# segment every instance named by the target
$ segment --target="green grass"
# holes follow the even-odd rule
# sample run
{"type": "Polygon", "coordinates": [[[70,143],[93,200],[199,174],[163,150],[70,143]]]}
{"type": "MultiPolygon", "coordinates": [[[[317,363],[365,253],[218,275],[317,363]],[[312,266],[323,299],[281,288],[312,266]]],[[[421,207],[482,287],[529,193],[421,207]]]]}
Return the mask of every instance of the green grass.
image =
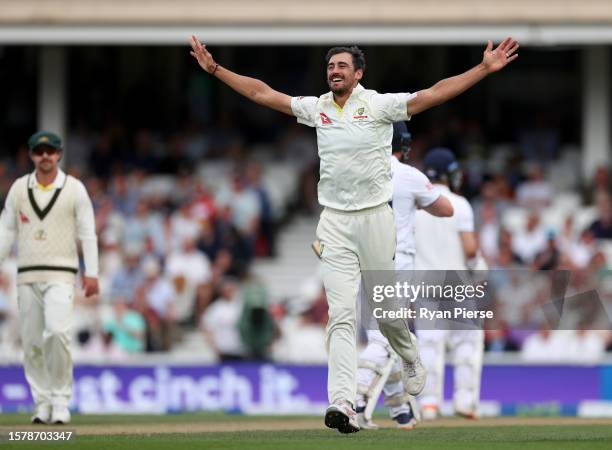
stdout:
{"type": "MultiPolygon", "coordinates": [[[[612,426],[594,424],[479,426],[424,427],[409,431],[388,429],[344,435],[328,429],[295,430],[150,434],[78,435],[79,426],[91,425],[99,426],[101,434],[105,426],[125,423],[136,424],[158,423],[161,430],[165,424],[205,421],[214,429],[214,423],[233,421],[252,424],[278,420],[278,418],[196,414],[160,416],[74,416],[74,423],[65,429],[76,429],[77,435],[76,440],[70,444],[34,443],[0,443],[0,449],[96,449],[124,449],[128,448],[150,450],[230,449],[249,450],[277,449],[288,450],[378,450],[411,449],[428,450],[432,449],[473,450],[504,449],[520,450],[537,449],[610,449],[612,445],[612,426]]],[[[17,429],[27,421],[27,415],[1,415],[0,422],[4,435],[8,427],[17,429]]],[[[292,421],[301,419],[286,418],[286,426],[290,426],[292,421]]],[[[466,422],[457,421],[458,425],[466,422]]]]}

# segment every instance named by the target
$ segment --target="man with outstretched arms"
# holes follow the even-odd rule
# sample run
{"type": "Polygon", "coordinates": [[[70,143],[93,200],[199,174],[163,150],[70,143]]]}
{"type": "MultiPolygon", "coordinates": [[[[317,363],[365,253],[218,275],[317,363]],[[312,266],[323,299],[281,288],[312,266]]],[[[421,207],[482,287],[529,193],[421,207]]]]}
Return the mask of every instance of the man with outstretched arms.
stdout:
{"type": "MultiPolygon", "coordinates": [[[[394,271],[395,229],[393,214],[388,204],[392,195],[390,162],[392,123],[407,120],[413,115],[445,102],[465,91],[488,75],[501,69],[517,57],[518,42],[508,37],[496,48],[489,42],[480,63],[462,74],[442,80],[430,88],[413,93],[383,94],[364,88],[360,83],[365,71],[365,56],[358,47],[333,47],[326,55],[326,76],[330,91],[319,97],[292,97],[271,88],[262,81],[237,74],[216,62],[207,48],[193,36],[191,53],[204,70],[254,102],[296,117],[299,123],[316,128],[321,168],[318,189],[319,201],[324,207],[316,233],[322,249],[323,280],[329,305],[329,320],[327,328],[327,346],[329,354],[328,395],[330,404],[325,415],[325,424],[344,433],[360,431],[355,411],[357,358],[356,345],[356,299],[363,270],[394,271]]],[[[405,380],[409,392],[415,394],[422,390],[426,374],[420,361],[416,342],[403,322],[389,321],[380,324],[380,330],[403,361],[405,380]]]]}

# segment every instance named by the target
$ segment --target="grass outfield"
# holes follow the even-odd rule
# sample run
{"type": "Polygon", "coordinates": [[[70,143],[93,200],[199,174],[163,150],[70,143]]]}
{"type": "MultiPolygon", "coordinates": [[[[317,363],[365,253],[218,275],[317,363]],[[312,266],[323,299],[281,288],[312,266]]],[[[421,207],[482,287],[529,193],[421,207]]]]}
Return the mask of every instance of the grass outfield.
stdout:
{"type": "MultiPolygon", "coordinates": [[[[327,449],[342,450],[439,449],[521,449],[608,449],[612,447],[612,421],[568,418],[506,418],[466,421],[459,419],[447,419],[421,424],[415,430],[402,431],[391,428],[374,431],[364,431],[351,435],[342,435],[323,426],[321,417],[252,417],[209,414],[187,414],[162,416],[74,415],[72,424],[66,427],[38,426],[27,425],[29,416],[21,414],[1,414],[0,419],[0,449],[60,448],[77,449],[124,449],[128,447],[138,449],[180,450],[197,449],[247,449],[320,450],[327,449]],[[22,430],[50,431],[69,430],[77,432],[73,443],[25,442],[6,443],[7,432],[22,430]]],[[[379,419],[382,426],[393,426],[387,419],[379,419]]]]}

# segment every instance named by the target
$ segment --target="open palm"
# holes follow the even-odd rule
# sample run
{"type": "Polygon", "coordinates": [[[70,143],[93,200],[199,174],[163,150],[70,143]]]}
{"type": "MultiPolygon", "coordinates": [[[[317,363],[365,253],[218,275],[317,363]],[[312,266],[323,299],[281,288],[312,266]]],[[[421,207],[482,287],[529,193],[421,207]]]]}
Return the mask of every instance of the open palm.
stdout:
{"type": "Polygon", "coordinates": [[[509,36],[501,42],[497,48],[493,49],[493,43],[489,40],[483,55],[483,64],[487,69],[489,73],[492,73],[500,70],[519,56],[516,52],[519,47],[518,42],[509,36]]]}
{"type": "Polygon", "coordinates": [[[192,36],[191,43],[192,50],[190,53],[198,62],[201,67],[207,72],[210,73],[214,71],[216,64],[211,54],[207,50],[205,45],[201,44],[198,39],[194,36],[192,36]]]}

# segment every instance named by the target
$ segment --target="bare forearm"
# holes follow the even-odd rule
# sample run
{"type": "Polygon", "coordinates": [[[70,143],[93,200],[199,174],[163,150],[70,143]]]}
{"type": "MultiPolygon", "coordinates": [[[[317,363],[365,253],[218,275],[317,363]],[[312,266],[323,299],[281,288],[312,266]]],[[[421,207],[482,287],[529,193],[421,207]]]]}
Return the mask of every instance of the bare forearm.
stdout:
{"type": "Polygon", "coordinates": [[[415,114],[441,104],[459,95],[469,89],[488,75],[486,67],[482,63],[461,74],[447,78],[440,81],[430,88],[417,92],[417,97],[408,103],[408,113],[415,114]]]}
{"type": "Polygon", "coordinates": [[[208,73],[216,77],[240,94],[257,103],[271,108],[292,116],[291,101],[291,97],[285,94],[276,91],[263,82],[254,78],[243,76],[233,72],[218,64],[207,49],[205,45],[201,44],[195,36],[192,36],[191,46],[192,48],[191,55],[197,60],[199,65],[208,73]]]}
{"type": "Polygon", "coordinates": [[[259,104],[263,104],[265,94],[271,90],[270,86],[260,80],[238,74],[219,65],[213,75],[240,94],[259,104]]]}
{"type": "Polygon", "coordinates": [[[437,83],[431,88],[437,98],[438,98],[439,104],[443,103],[461,94],[476,84],[488,75],[486,68],[481,63],[469,70],[459,75],[444,79],[437,83]]]}

